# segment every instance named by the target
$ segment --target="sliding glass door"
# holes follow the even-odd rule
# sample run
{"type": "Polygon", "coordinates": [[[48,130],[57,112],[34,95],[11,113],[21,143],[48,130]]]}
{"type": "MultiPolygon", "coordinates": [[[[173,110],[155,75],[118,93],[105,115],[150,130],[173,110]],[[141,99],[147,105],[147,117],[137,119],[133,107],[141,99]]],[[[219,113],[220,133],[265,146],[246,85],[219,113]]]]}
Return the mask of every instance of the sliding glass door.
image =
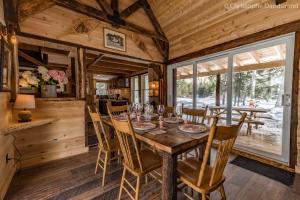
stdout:
{"type": "Polygon", "coordinates": [[[294,46],[294,34],[290,34],[285,36],[279,37],[219,53],[214,55],[204,57],[182,64],[177,64],[169,67],[168,77],[175,77],[174,85],[170,80],[168,83],[168,98],[176,97],[169,103],[183,103],[185,107],[190,107],[197,108],[209,106],[208,120],[217,114],[221,119],[221,122],[229,124],[237,122],[242,113],[246,112],[248,115],[240,134],[236,143],[237,148],[272,159],[286,163],[289,163],[290,137],[291,93],[293,62],[294,46]],[[171,91],[176,91],[174,96],[171,91]]]}

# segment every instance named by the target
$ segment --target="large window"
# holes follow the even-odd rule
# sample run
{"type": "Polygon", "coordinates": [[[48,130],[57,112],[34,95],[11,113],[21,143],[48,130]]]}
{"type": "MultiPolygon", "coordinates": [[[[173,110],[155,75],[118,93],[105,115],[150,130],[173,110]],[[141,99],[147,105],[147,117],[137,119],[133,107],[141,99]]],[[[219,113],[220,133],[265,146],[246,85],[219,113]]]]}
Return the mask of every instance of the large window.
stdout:
{"type": "Polygon", "coordinates": [[[193,65],[190,65],[186,66],[180,67],[176,69],[176,103],[178,104],[182,104],[186,107],[193,107],[193,65]]]}
{"type": "Polygon", "coordinates": [[[208,106],[209,108],[207,119],[207,123],[211,122],[211,118],[215,116],[219,116],[219,122],[228,124],[237,123],[240,118],[242,113],[247,113],[247,117],[236,142],[236,147],[273,159],[288,163],[289,161],[289,141],[292,91],[291,93],[294,47],[294,33],[289,35],[276,38],[241,47],[190,61],[169,66],[168,71],[168,104],[184,103],[184,107],[190,107],[197,108],[208,106]]]}
{"type": "Polygon", "coordinates": [[[145,104],[150,103],[149,100],[149,79],[148,74],[145,74],[141,76],[141,81],[142,79],[141,83],[142,89],[142,104],[143,102],[145,104]]]}
{"type": "Polygon", "coordinates": [[[139,76],[134,76],[136,77],[132,77],[131,80],[131,84],[132,102],[135,103],[140,103],[140,91],[139,80],[139,76]]]}
{"type": "Polygon", "coordinates": [[[105,82],[96,82],[96,94],[97,96],[102,95],[106,95],[107,93],[107,83],[105,82]]]}
{"type": "Polygon", "coordinates": [[[143,74],[141,75],[132,77],[131,80],[131,89],[132,99],[132,103],[145,103],[143,104],[149,103],[149,79],[148,74],[143,74]]]}

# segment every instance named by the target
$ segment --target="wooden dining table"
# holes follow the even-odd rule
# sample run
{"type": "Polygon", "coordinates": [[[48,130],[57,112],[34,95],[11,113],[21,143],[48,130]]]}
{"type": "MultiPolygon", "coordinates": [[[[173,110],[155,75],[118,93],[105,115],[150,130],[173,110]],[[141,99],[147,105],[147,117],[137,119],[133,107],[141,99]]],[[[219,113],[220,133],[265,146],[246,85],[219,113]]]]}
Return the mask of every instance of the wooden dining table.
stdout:
{"type": "MultiPolygon", "coordinates": [[[[208,138],[208,131],[203,133],[195,134],[187,133],[183,132],[178,129],[178,124],[171,124],[165,123],[165,133],[159,134],[151,134],[152,129],[148,132],[142,132],[136,131],[136,138],[141,141],[149,145],[154,148],[161,155],[163,159],[162,174],[162,200],[177,200],[177,156],[182,153],[186,152],[191,149],[195,148],[199,148],[200,152],[199,155],[202,159],[204,152],[205,148],[208,138]]],[[[114,127],[109,116],[102,117],[103,123],[112,127],[114,127]]],[[[158,124],[157,120],[153,120],[152,122],[158,124]]]]}

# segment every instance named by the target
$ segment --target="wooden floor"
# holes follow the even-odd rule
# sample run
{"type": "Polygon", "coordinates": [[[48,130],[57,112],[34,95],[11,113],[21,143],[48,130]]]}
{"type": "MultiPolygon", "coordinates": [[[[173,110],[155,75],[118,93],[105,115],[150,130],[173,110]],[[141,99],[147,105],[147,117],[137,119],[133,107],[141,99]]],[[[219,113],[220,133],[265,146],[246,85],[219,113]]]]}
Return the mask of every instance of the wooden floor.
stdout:
{"type": "MultiPolygon", "coordinates": [[[[104,187],[100,186],[101,171],[96,176],[94,173],[95,161],[97,152],[93,148],[89,153],[53,162],[36,167],[24,170],[15,175],[5,199],[8,200],[37,200],[41,199],[62,200],[70,199],[75,200],[115,200],[117,197],[122,169],[122,167],[116,164],[110,168],[110,174],[104,187]]],[[[295,183],[291,188],[265,177],[228,163],[226,170],[226,175],[227,179],[225,183],[225,188],[228,200],[300,200],[300,177],[296,175],[295,183]]],[[[160,184],[156,181],[151,181],[142,191],[142,199],[160,199],[153,197],[160,192],[160,184]]],[[[212,193],[212,199],[220,199],[218,193],[212,193]]],[[[179,199],[184,199],[179,193],[179,199]]],[[[127,199],[124,195],[124,199],[127,199]]]]}

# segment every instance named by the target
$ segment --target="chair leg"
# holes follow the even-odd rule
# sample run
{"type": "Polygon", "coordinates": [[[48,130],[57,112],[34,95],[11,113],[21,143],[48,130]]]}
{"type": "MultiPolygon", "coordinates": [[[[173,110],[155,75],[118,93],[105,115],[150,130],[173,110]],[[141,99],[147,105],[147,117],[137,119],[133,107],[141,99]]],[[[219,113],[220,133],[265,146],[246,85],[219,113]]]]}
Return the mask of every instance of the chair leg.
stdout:
{"type": "Polygon", "coordinates": [[[96,160],[95,174],[97,173],[99,165],[99,161],[101,156],[101,149],[99,149],[98,153],[97,162],[96,160]]]}
{"type": "Polygon", "coordinates": [[[226,196],[224,188],[224,187],[223,183],[219,188],[219,190],[222,200],[226,200],[226,196]]]}
{"type": "Polygon", "coordinates": [[[124,182],[125,177],[126,173],[126,168],[124,167],[121,181],[119,194],[118,199],[119,200],[121,200],[122,193],[124,182]]]}
{"type": "Polygon", "coordinates": [[[142,177],[138,176],[137,177],[136,190],[135,196],[135,200],[139,200],[140,186],[140,178],[142,177]]]}
{"type": "Polygon", "coordinates": [[[206,195],[205,193],[202,193],[202,200],[207,200],[206,195]]]}
{"type": "Polygon", "coordinates": [[[107,170],[108,163],[110,159],[109,160],[110,154],[110,152],[106,152],[105,155],[104,166],[103,173],[102,177],[103,175],[102,180],[102,188],[104,186],[105,182],[105,181],[107,170]]]}

